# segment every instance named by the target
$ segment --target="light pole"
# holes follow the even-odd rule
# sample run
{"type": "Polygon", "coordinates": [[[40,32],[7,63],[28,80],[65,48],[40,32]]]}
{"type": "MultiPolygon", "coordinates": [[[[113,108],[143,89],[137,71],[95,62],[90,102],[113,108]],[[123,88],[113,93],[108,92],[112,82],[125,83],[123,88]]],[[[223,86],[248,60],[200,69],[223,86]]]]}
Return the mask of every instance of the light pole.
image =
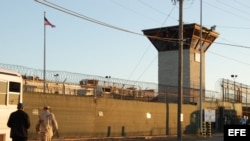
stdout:
{"type": "Polygon", "coordinates": [[[178,68],[178,100],[177,117],[177,121],[178,119],[177,126],[177,139],[181,141],[182,139],[182,129],[183,115],[182,111],[183,97],[183,2],[184,0],[172,0],[173,3],[176,4],[176,1],[180,2],[179,3],[179,34],[178,32],[179,40],[179,47],[178,51],[179,55],[178,68]]]}
{"type": "Polygon", "coordinates": [[[202,84],[203,80],[202,78],[203,74],[202,72],[203,70],[203,55],[202,40],[202,0],[200,0],[200,45],[199,43],[200,47],[200,104],[199,108],[200,114],[200,133],[204,132],[202,131],[203,129],[202,125],[203,119],[203,110],[202,112],[203,104],[202,106],[203,98],[203,92],[202,94],[203,88],[202,84]]]}
{"type": "Polygon", "coordinates": [[[109,79],[112,77],[110,76],[106,76],[104,77],[108,79],[108,87],[109,85],[109,79]]]}
{"type": "Polygon", "coordinates": [[[58,83],[58,78],[59,74],[54,74],[56,84],[55,89],[55,93],[58,94],[59,94],[58,89],[58,85],[57,87],[58,83]]]}
{"type": "Polygon", "coordinates": [[[235,85],[235,79],[239,76],[237,75],[232,74],[231,76],[234,80],[234,102],[236,99],[236,93],[235,90],[236,92],[235,85]]]}
{"type": "Polygon", "coordinates": [[[58,79],[57,79],[59,75],[60,74],[54,74],[55,79],[56,83],[57,85],[58,83],[58,79]]]}

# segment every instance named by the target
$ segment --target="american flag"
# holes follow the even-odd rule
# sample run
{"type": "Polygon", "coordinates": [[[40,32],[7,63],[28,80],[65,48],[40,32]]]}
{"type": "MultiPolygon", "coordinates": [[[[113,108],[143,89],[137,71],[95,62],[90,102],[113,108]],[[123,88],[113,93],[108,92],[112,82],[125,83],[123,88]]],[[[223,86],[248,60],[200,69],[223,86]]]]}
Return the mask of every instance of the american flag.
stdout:
{"type": "Polygon", "coordinates": [[[48,25],[52,27],[53,28],[56,26],[54,25],[48,21],[46,17],[44,17],[44,25],[48,25]]]}

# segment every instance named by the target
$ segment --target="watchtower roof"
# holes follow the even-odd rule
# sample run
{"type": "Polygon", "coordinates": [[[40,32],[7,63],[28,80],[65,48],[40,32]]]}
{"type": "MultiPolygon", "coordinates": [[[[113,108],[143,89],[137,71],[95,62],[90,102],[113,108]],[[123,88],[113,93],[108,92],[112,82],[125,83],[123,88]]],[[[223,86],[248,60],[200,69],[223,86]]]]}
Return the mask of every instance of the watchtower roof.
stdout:
{"type": "MultiPolygon", "coordinates": [[[[174,50],[178,50],[179,48],[178,41],[179,43],[179,25],[175,26],[173,26],[157,28],[149,29],[142,30],[144,34],[145,35],[146,35],[151,42],[159,52],[166,51],[174,50]]],[[[183,49],[190,49],[192,48],[196,50],[200,50],[200,33],[201,27],[199,24],[193,23],[191,24],[184,24],[183,27],[183,41],[184,39],[183,49]]],[[[205,28],[207,27],[202,27],[202,48],[205,53],[211,45],[219,35],[220,34],[214,31],[215,26],[214,26],[210,28],[212,29],[205,28]]]]}

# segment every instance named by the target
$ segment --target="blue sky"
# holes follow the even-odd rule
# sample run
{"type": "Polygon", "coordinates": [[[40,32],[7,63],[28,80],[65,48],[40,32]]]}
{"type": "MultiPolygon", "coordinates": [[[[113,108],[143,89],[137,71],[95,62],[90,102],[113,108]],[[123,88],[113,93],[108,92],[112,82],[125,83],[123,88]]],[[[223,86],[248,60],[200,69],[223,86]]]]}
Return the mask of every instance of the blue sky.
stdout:
{"type": "MultiPolygon", "coordinates": [[[[53,29],[46,25],[46,70],[75,72],[85,74],[104,76],[110,76],[114,78],[126,79],[138,81],[157,82],[158,78],[157,50],[153,46],[146,37],[142,36],[142,30],[147,29],[169,26],[178,25],[179,11],[178,2],[175,6],[171,0],[69,0],[47,0],[77,13],[110,25],[133,32],[131,33],[101,25],[63,12],[41,4],[32,0],[1,0],[0,5],[2,22],[0,28],[0,41],[1,52],[0,63],[18,65],[38,69],[43,69],[44,27],[44,10],[48,20],[57,27],[53,29]]],[[[217,87],[218,81],[222,78],[233,80],[230,76],[234,74],[239,76],[235,80],[241,83],[250,85],[249,73],[250,65],[249,25],[250,21],[250,5],[248,0],[202,0],[202,25],[208,28],[216,24],[216,31],[220,34],[214,44],[210,47],[206,53],[206,89],[220,91],[217,87]]],[[[184,23],[196,23],[200,24],[200,0],[184,0],[183,19],[184,23]]]]}

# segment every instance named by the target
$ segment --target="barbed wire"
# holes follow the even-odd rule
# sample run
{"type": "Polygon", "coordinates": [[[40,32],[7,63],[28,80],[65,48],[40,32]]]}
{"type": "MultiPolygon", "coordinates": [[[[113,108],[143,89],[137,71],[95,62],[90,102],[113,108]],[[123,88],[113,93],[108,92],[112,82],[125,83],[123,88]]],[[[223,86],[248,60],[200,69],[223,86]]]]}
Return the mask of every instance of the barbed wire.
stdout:
{"type": "MultiPolygon", "coordinates": [[[[138,90],[153,90],[158,94],[164,89],[160,90],[159,89],[159,84],[155,83],[136,81],[122,79],[116,78],[107,78],[102,76],[77,73],[62,71],[51,71],[47,70],[46,73],[46,81],[54,82],[56,83],[67,84],[80,85],[80,81],[87,80],[98,80],[101,86],[102,85],[103,86],[108,83],[118,88],[134,88],[138,90]]],[[[229,93],[225,93],[224,94],[222,89],[229,89],[227,90],[231,92],[230,93],[234,93],[234,91],[238,91],[236,92],[241,94],[239,95],[246,100],[244,100],[247,104],[249,100],[250,99],[246,96],[250,94],[250,90],[249,92],[250,86],[245,84],[244,84],[230,80],[221,78],[217,83],[218,86],[220,90],[218,91],[204,90],[205,92],[205,97],[210,98],[219,99],[223,99],[223,95],[229,95],[229,93]]],[[[26,77],[31,77],[42,80],[43,76],[43,70],[26,67],[17,65],[6,64],[0,63],[0,67],[3,68],[14,70],[18,72],[22,75],[26,77]]],[[[176,89],[175,86],[160,86],[163,88],[167,90],[174,89],[176,89]]],[[[173,93],[177,96],[177,91],[173,93]]],[[[184,88],[189,90],[193,88],[191,88],[184,88]]],[[[195,90],[197,89],[192,89],[195,90]]]]}
{"type": "MultiPolygon", "coordinates": [[[[64,71],[54,71],[46,70],[46,81],[56,82],[70,84],[77,84],[79,85],[81,80],[85,80],[87,79],[91,80],[92,79],[97,80],[101,82],[108,82],[111,84],[120,84],[120,86],[125,85],[126,85],[139,89],[157,89],[159,84],[150,82],[135,81],[122,79],[116,78],[107,78],[103,76],[94,75],[90,75],[86,74],[76,73],[64,71]]],[[[43,70],[39,69],[30,68],[23,66],[7,64],[0,63],[0,67],[9,69],[14,70],[18,72],[22,75],[28,77],[36,77],[40,79],[44,78],[43,77],[43,70]]]]}

